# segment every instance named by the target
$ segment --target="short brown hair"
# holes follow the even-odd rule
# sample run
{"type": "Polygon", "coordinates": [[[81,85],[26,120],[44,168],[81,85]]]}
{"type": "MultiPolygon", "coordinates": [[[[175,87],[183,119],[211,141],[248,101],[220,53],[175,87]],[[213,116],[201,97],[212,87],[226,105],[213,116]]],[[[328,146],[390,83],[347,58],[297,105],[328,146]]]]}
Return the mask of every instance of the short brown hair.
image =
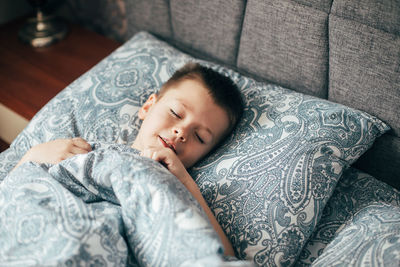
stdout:
{"type": "Polygon", "coordinates": [[[225,134],[228,135],[233,130],[243,114],[244,104],[240,91],[233,81],[229,78],[210,68],[201,65],[197,63],[189,62],[175,72],[166,83],[164,83],[157,95],[160,97],[173,85],[187,79],[197,80],[203,83],[203,85],[207,88],[209,93],[217,105],[223,108],[227,112],[230,122],[230,126],[225,134]]]}

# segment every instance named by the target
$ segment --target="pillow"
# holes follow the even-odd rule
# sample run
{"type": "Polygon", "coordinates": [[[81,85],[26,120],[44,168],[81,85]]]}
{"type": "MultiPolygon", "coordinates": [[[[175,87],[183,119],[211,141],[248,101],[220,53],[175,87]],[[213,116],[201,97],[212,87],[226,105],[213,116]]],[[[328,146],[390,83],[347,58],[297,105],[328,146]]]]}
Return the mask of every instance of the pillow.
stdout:
{"type": "Polygon", "coordinates": [[[388,129],[384,123],[365,113],[334,103],[298,93],[273,85],[259,83],[244,77],[237,79],[246,98],[247,106],[244,117],[234,134],[220,149],[193,168],[191,172],[220,223],[228,235],[240,258],[253,258],[256,264],[272,266],[289,266],[296,260],[318,221],[327,202],[344,170],[372,145],[374,139],[388,129]]]}
{"type": "Polygon", "coordinates": [[[340,230],[335,237],[313,264],[314,267],[334,266],[399,266],[400,262],[400,207],[381,203],[375,203],[364,208],[355,214],[353,218],[340,230]]]}
{"type": "MultiPolygon", "coordinates": [[[[205,61],[195,60],[233,78],[242,91],[247,105],[243,118],[234,134],[218,149],[193,168],[191,173],[234,247],[236,253],[239,258],[253,259],[257,265],[287,266],[294,262],[318,221],[323,209],[344,169],[368,149],[376,138],[389,129],[383,122],[365,113],[335,103],[304,95],[274,85],[257,82],[226,68],[205,61]]],[[[62,137],[80,136],[91,141],[112,141],[129,144],[133,142],[140,124],[137,117],[137,111],[151,93],[156,91],[175,71],[185,63],[195,59],[175,49],[147,33],[142,32],[136,35],[90,71],[71,84],[39,112],[23,132],[11,145],[21,156],[31,145],[62,137]]]]}
{"type": "MultiPolygon", "coordinates": [[[[395,206],[400,207],[400,192],[394,188],[377,179],[370,175],[353,168],[349,168],[343,174],[332,196],[326,205],[321,218],[312,235],[309,239],[296,263],[296,266],[310,266],[324,251],[327,245],[331,243],[341,228],[351,222],[355,215],[363,210],[369,209],[368,206],[380,205],[385,206],[395,206]]],[[[369,239],[365,237],[366,243],[369,239]]]]}

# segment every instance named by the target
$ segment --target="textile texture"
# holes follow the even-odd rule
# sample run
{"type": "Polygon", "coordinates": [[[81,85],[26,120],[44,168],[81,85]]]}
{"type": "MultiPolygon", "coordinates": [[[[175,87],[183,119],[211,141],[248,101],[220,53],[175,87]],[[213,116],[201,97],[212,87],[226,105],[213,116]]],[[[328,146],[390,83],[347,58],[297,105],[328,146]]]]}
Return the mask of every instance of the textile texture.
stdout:
{"type": "Polygon", "coordinates": [[[395,135],[399,137],[400,131],[400,118],[397,113],[400,109],[400,56],[400,37],[395,35],[380,31],[359,23],[332,16],[330,19],[330,24],[335,30],[330,31],[330,84],[329,99],[346,105],[350,104],[354,107],[375,115],[379,114],[380,118],[390,124],[395,135]],[[360,52],[354,53],[355,48],[360,52]]]}
{"type": "MultiPolygon", "coordinates": [[[[236,131],[217,151],[195,166],[191,172],[206,200],[231,241],[239,258],[253,260],[257,265],[284,266],[293,264],[317,224],[326,203],[333,191],[344,169],[369,148],[377,136],[389,129],[383,122],[365,113],[334,103],[298,93],[274,85],[257,82],[233,71],[205,61],[197,61],[233,79],[242,91],[246,105],[244,116],[236,131]]],[[[183,64],[194,59],[146,33],[140,33],[125,44],[87,73],[82,76],[44,107],[11,145],[11,149],[17,156],[6,155],[7,158],[19,158],[33,145],[57,138],[80,136],[90,141],[112,141],[125,144],[132,144],[140,125],[136,112],[151,93],[155,91],[183,64]]]]}
{"type": "Polygon", "coordinates": [[[400,235],[399,231],[400,227],[400,207],[382,204],[373,204],[355,214],[351,221],[342,229],[339,232],[333,241],[327,246],[325,250],[318,259],[314,262],[313,266],[319,267],[335,265],[352,266],[364,266],[368,265],[375,266],[400,266],[400,235]]]}
{"type": "Polygon", "coordinates": [[[169,38],[173,36],[169,11],[169,1],[165,0],[154,0],[150,1],[146,0],[136,0],[134,1],[125,1],[126,12],[127,30],[126,39],[128,39],[138,32],[141,31],[150,31],[155,34],[164,38],[169,38]]]}
{"type": "Polygon", "coordinates": [[[398,247],[399,221],[396,214],[400,206],[400,192],[370,175],[353,168],[349,168],[344,173],[326,206],[317,227],[304,248],[295,266],[311,266],[322,254],[325,259],[320,262],[321,266],[333,265],[340,262],[344,266],[363,266],[365,260],[370,261],[371,266],[397,266],[400,255],[400,247],[398,247]],[[354,229],[352,240],[344,237],[345,233],[339,234],[343,231],[350,233],[354,229]],[[394,220],[385,219],[389,214],[394,220]],[[333,261],[333,251],[337,252],[333,261]],[[333,246],[329,245],[333,240],[335,242],[333,246]],[[392,238],[393,243],[386,243],[392,238]],[[364,226],[364,220],[369,222],[364,226]],[[372,248],[374,253],[370,254],[372,248]]]}
{"type": "Polygon", "coordinates": [[[333,15],[355,21],[386,32],[398,35],[400,35],[400,2],[396,0],[382,0],[380,1],[370,0],[350,1],[342,0],[336,0],[332,2],[331,12],[333,15]]]}
{"type": "Polygon", "coordinates": [[[244,19],[238,58],[238,67],[257,76],[272,82],[300,92],[325,98],[328,90],[327,78],[328,66],[328,43],[327,28],[328,14],[315,8],[297,4],[293,1],[256,1],[246,7],[246,15],[244,19]]]}
{"type": "Polygon", "coordinates": [[[175,176],[160,164],[152,160],[138,156],[136,151],[124,145],[106,145],[96,144],[92,152],[75,156],[55,165],[37,164],[29,162],[23,164],[8,175],[2,182],[0,188],[0,262],[2,266],[18,265],[23,266],[182,266],[196,265],[197,260],[201,260],[200,266],[216,266],[221,261],[222,246],[217,235],[200,206],[175,176]]]}
{"type": "MultiPolygon", "coordinates": [[[[141,30],[150,32],[196,57],[221,62],[257,78],[257,80],[271,82],[296,91],[317,96],[367,112],[385,121],[393,130],[385,143],[400,143],[399,135],[400,123],[398,114],[400,99],[399,91],[400,63],[399,41],[400,31],[400,2],[396,0],[362,0],[358,1],[336,0],[328,0],[236,1],[191,1],[169,0],[99,1],[67,0],[66,3],[77,22],[113,38],[126,41],[141,30]]],[[[379,143],[363,159],[357,167],[400,189],[397,167],[400,163],[400,151],[394,148],[389,151],[379,143]],[[389,156],[394,158],[388,161],[389,156]]]]}
{"type": "Polygon", "coordinates": [[[399,169],[398,166],[400,166],[400,155],[396,153],[400,150],[400,139],[391,135],[385,134],[377,140],[373,147],[369,150],[356,162],[354,166],[358,168],[363,170],[368,168],[370,174],[382,181],[385,182],[398,189],[400,189],[399,169]],[[381,169],[383,165],[385,168],[381,169]]]}
{"type": "Polygon", "coordinates": [[[209,55],[216,59],[232,65],[236,64],[236,58],[241,30],[241,24],[245,7],[245,1],[226,1],[222,0],[214,1],[208,1],[207,5],[195,0],[170,0],[171,14],[171,18],[175,41],[201,53],[209,55]]]}

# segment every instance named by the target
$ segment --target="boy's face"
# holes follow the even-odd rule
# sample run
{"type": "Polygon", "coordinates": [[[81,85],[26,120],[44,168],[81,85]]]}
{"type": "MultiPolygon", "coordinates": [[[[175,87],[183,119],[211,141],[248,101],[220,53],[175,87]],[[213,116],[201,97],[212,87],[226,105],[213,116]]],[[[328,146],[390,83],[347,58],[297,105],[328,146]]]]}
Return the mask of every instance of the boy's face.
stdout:
{"type": "Polygon", "coordinates": [[[159,98],[153,93],[139,111],[139,118],[143,120],[141,127],[133,145],[136,148],[142,151],[147,148],[164,148],[171,149],[177,156],[186,168],[190,167],[209,152],[220,140],[224,135],[229,126],[229,120],[227,112],[215,103],[205,87],[199,81],[187,79],[173,85],[159,98]]]}

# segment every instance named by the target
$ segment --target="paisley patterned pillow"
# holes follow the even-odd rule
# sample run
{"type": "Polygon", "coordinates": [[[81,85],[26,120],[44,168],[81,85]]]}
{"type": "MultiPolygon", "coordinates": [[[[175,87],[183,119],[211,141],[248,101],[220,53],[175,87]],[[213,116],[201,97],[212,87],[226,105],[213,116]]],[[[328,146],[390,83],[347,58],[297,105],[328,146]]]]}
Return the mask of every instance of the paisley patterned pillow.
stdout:
{"type": "Polygon", "coordinates": [[[400,207],[381,203],[375,203],[364,208],[355,214],[353,218],[339,231],[334,239],[328,245],[324,251],[312,265],[316,267],[333,266],[399,266],[400,262],[400,207]]]}
{"type": "Polygon", "coordinates": [[[247,108],[244,117],[233,136],[219,149],[194,167],[191,173],[196,180],[209,204],[228,235],[240,258],[253,258],[258,265],[266,266],[289,266],[296,260],[318,221],[327,202],[344,170],[372,145],[375,138],[387,130],[387,126],[376,118],[356,110],[330,102],[290,91],[277,86],[262,84],[246,78],[239,78],[238,81],[247,101],[247,108]]]}
{"type": "MultiPolygon", "coordinates": [[[[230,239],[239,258],[253,259],[258,265],[287,266],[294,262],[318,221],[323,209],[344,169],[368,149],[376,138],[389,129],[383,122],[365,113],[341,105],[298,93],[273,85],[256,82],[229,69],[207,62],[196,60],[229,76],[236,82],[242,91],[247,105],[243,119],[234,133],[222,146],[192,169],[191,173],[223,228],[230,239]]],[[[136,35],[90,71],[71,84],[41,110],[11,146],[19,158],[31,145],[62,137],[80,136],[92,141],[113,141],[130,144],[134,140],[139,126],[137,111],[151,93],[155,91],[172,75],[174,71],[188,61],[195,59],[143,32],[136,35]]]]}
{"type": "MultiPolygon", "coordinates": [[[[370,175],[351,167],[344,172],[334,192],[325,207],[321,218],[311,237],[309,239],[295,265],[299,267],[311,266],[317,260],[325,249],[334,239],[339,240],[334,236],[343,229],[356,218],[356,213],[361,214],[375,206],[381,206],[384,214],[387,210],[387,206],[398,207],[389,212],[393,214],[400,206],[400,192],[394,188],[378,180],[370,175]]],[[[363,240],[364,245],[359,247],[360,248],[372,241],[371,238],[377,236],[372,236],[367,233],[372,233],[373,229],[378,230],[381,223],[379,221],[377,225],[369,225],[365,228],[355,232],[358,236],[354,241],[360,242],[363,240]],[[366,235],[361,235],[362,231],[366,235]]],[[[397,246],[397,250],[392,246],[385,244],[385,239],[380,239],[376,246],[383,249],[376,249],[375,252],[384,253],[387,247],[390,253],[400,253],[400,246],[397,246]]],[[[347,252],[340,250],[341,255],[335,259],[338,261],[345,258],[349,248],[343,243],[339,243],[347,252]]],[[[360,261],[368,255],[367,253],[357,253],[357,257],[353,252],[352,257],[360,261]]],[[[384,263],[383,254],[376,254],[373,258],[384,263]]],[[[325,259],[336,249],[329,245],[332,249],[329,254],[323,254],[325,259]]],[[[389,224],[389,229],[397,224],[389,224]]],[[[358,264],[343,264],[345,266],[358,264]]],[[[381,232],[383,236],[384,227],[381,232]]],[[[375,213],[376,216],[381,213],[375,213]]],[[[358,250],[355,246],[353,249],[358,250]]],[[[324,265],[329,267],[329,264],[324,265]]]]}

